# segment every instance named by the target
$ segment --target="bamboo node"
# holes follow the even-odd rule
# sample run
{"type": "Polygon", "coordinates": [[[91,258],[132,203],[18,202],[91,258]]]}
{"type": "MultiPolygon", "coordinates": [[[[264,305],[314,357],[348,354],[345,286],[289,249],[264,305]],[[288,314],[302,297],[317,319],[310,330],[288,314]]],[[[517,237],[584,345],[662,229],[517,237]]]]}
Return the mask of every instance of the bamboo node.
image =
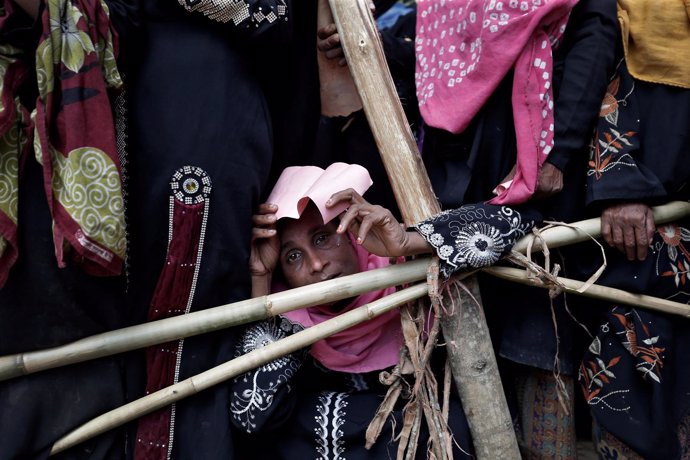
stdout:
{"type": "Polygon", "coordinates": [[[276,315],[273,312],[273,303],[270,297],[268,296],[264,296],[264,306],[268,316],[271,317],[276,315]]]}

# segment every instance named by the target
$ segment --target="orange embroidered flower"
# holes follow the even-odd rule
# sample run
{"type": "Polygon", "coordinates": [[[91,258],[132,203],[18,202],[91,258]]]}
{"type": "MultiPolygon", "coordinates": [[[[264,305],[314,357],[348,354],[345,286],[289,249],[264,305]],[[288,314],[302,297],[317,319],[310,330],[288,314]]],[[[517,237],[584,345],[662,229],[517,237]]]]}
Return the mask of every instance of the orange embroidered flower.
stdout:
{"type": "Polygon", "coordinates": [[[604,117],[618,110],[618,102],[615,96],[619,90],[620,77],[616,77],[609,85],[603,100],[600,111],[600,117],[604,117]]]}

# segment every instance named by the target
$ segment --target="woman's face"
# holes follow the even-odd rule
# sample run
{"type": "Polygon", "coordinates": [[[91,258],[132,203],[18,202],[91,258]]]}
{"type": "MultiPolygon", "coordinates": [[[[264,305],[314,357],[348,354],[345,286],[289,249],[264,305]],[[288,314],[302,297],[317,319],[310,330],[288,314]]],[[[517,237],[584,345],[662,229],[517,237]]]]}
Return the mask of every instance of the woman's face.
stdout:
{"type": "Polygon", "coordinates": [[[280,232],[281,247],[280,254],[281,269],[290,288],[295,288],[330,279],[353,274],[359,272],[359,265],[356,251],[347,235],[336,233],[336,224],[332,222],[324,225],[320,214],[315,206],[310,205],[298,220],[289,220],[283,226],[280,232]]]}

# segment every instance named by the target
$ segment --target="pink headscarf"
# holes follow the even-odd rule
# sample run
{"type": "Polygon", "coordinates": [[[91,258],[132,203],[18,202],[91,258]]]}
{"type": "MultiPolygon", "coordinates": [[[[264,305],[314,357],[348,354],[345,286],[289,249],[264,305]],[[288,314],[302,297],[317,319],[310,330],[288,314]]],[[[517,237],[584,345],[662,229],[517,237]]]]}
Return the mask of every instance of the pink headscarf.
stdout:
{"type": "MultiPolygon", "coordinates": [[[[310,351],[311,355],[328,369],[342,372],[361,373],[384,369],[398,363],[400,349],[403,343],[399,311],[395,309],[370,320],[359,324],[313,344],[310,351]]],[[[334,312],[327,306],[317,306],[285,313],[283,316],[306,327],[315,325],[358,307],[379,299],[395,292],[395,286],[360,295],[339,312],[334,312]]],[[[374,255],[353,242],[358,257],[360,272],[388,266],[389,259],[374,255]]]]}
{"type": "MultiPolygon", "coordinates": [[[[310,352],[319,362],[329,369],[342,372],[360,373],[380,370],[399,363],[399,353],[403,340],[398,310],[392,310],[375,318],[350,328],[312,345],[310,352]]],[[[279,204],[279,217],[300,217],[310,200],[319,208],[325,222],[329,221],[345,208],[333,213],[332,209],[325,209],[325,202],[332,194],[345,188],[352,187],[362,195],[372,183],[367,170],[359,165],[349,165],[342,163],[335,163],[325,170],[311,166],[285,168],[267,201],[279,204]]],[[[317,306],[285,313],[283,316],[305,327],[310,327],[395,292],[395,287],[371,292],[359,296],[342,310],[334,313],[329,306],[317,306]]],[[[371,254],[355,242],[352,235],[348,235],[357,254],[360,272],[388,266],[389,259],[371,254]]]]}
{"type": "Polygon", "coordinates": [[[421,114],[428,125],[456,133],[462,132],[478,112],[510,69],[514,67],[514,76],[512,102],[517,140],[517,166],[514,178],[497,189],[498,196],[489,202],[497,205],[522,203],[528,200],[535,191],[539,169],[553,147],[552,49],[563,35],[569,14],[578,0],[418,0],[416,47],[416,84],[421,114]]]}

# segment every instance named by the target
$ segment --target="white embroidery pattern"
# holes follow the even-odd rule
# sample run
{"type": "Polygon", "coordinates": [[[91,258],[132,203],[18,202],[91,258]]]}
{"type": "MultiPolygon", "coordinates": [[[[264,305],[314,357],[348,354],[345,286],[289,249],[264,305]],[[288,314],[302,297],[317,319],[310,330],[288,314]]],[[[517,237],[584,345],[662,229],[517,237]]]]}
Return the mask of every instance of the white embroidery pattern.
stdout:
{"type": "MultiPolygon", "coordinates": [[[[251,380],[251,387],[243,390],[239,393],[233,392],[230,409],[233,418],[235,418],[248,434],[256,430],[257,426],[254,421],[258,412],[264,412],[270,408],[279,389],[288,383],[300,367],[301,361],[294,353],[270,362],[253,371],[236,378],[235,382],[249,383],[251,380]],[[268,378],[268,383],[262,383],[260,379],[270,373],[280,371],[277,375],[268,378]]],[[[277,322],[271,321],[262,322],[248,329],[241,341],[236,356],[245,354],[281,339],[292,333],[298,332],[304,328],[281,317],[277,322]]]]}
{"type": "Polygon", "coordinates": [[[345,410],[348,405],[347,394],[326,391],[321,393],[318,399],[319,403],[316,408],[319,415],[315,416],[317,426],[314,431],[316,435],[315,441],[317,446],[316,450],[319,455],[316,460],[347,460],[344,456],[345,450],[343,436],[343,432],[340,428],[345,422],[345,418],[347,414],[345,410]]]}
{"type": "Polygon", "coordinates": [[[465,205],[457,209],[445,211],[426,221],[419,223],[415,227],[431,246],[435,248],[439,257],[443,262],[441,269],[442,273],[447,276],[458,270],[470,267],[477,268],[488,266],[499,260],[512,246],[517,239],[525,235],[536,223],[531,220],[523,221],[522,215],[518,211],[506,206],[500,207],[478,204],[476,205],[465,205]]]}

